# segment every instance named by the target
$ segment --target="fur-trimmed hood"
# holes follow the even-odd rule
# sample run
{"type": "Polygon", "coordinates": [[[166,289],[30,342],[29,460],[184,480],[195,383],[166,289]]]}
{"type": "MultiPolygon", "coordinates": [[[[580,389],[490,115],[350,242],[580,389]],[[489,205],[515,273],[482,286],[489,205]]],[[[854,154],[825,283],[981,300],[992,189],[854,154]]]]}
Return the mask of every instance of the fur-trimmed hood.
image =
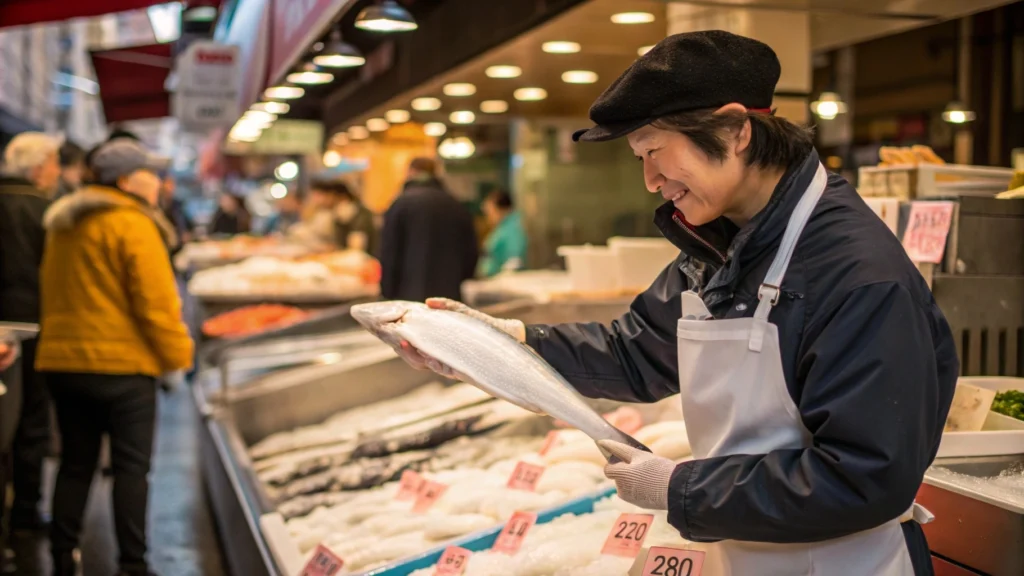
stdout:
{"type": "Polygon", "coordinates": [[[86,217],[97,212],[124,208],[137,210],[148,216],[156,225],[166,246],[172,248],[178,246],[178,238],[173,226],[158,208],[149,205],[142,199],[114,188],[99,186],[88,186],[61,198],[52,204],[45,214],[43,222],[45,229],[54,231],[69,230],[73,228],[86,217]]]}

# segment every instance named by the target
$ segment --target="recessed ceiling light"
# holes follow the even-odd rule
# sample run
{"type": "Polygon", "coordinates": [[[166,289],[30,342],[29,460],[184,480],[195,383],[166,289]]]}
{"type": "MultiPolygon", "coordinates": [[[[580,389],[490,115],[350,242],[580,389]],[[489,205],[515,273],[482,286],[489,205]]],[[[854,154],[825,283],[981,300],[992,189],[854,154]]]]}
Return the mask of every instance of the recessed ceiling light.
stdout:
{"type": "Polygon", "coordinates": [[[290,105],[286,103],[270,101],[272,102],[264,102],[253,104],[249,109],[253,111],[260,111],[280,115],[289,113],[290,105]]]}
{"type": "Polygon", "coordinates": [[[638,52],[637,50],[639,56],[643,56],[647,53],[654,48],[654,45],[650,45],[648,46],[644,46],[638,49],[638,52]]]}
{"type": "Polygon", "coordinates": [[[655,17],[654,14],[643,12],[625,12],[612,15],[611,20],[613,23],[620,24],[638,24],[649,23],[655,21],[655,17]]]}
{"type": "Polygon", "coordinates": [[[425,124],[423,128],[424,132],[427,136],[436,137],[442,136],[447,132],[447,128],[445,124],[440,122],[430,122],[425,124]]]}
{"type": "Polygon", "coordinates": [[[457,124],[472,124],[475,120],[475,114],[471,111],[455,111],[450,114],[449,119],[452,123],[457,124]]]}
{"type": "Polygon", "coordinates": [[[284,85],[271,87],[265,90],[264,97],[268,99],[279,99],[284,100],[301,98],[304,94],[304,88],[284,85]]]}
{"type": "Polygon", "coordinates": [[[522,72],[521,68],[517,66],[507,65],[495,65],[487,68],[485,72],[488,77],[497,79],[502,78],[515,78],[521,76],[522,72]]]}
{"type": "Polygon", "coordinates": [[[360,140],[368,138],[370,135],[369,130],[363,126],[357,125],[349,128],[347,132],[349,137],[354,140],[360,140]]]}
{"type": "Polygon", "coordinates": [[[581,48],[579,43],[568,41],[552,41],[546,42],[542,45],[543,52],[554,54],[568,54],[580,52],[581,48]]]}
{"type": "Polygon", "coordinates": [[[524,101],[537,101],[547,99],[547,92],[545,89],[536,87],[527,87],[518,89],[514,92],[514,96],[517,100],[524,101]]]}
{"type": "Polygon", "coordinates": [[[332,150],[328,150],[323,156],[322,161],[325,167],[332,168],[339,166],[341,163],[343,158],[342,158],[341,154],[336,151],[332,150]]]}
{"type": "Polygon", "coordinates": [[[331,142],[338,146],[343,146],[349,143],[349,135],[343,132],[339,132],[332,137],[331,142]]]}
{"type": "Polygon", "coordinates": [[[251,110],[244,113],[241,118],[248,123],[255,125],[267,126],[273,123],[277,119],[277,115],[268,112],[251,110]]]}
{"type": "Polygon", "coordinates": [[[499,114],[507,112],[509,108],[508,102],[501,100],[487,100],[480,103],[480,110],[485,113],[490,114],[499,114]]]}
{"type": "Polygon", "coordinates": [[[573,70],[562,73],[562,80],[567,83],[574,84],[590,84],[594,83],[598,80],[598,76],[595,72],[586,70],[573,70]]]}
{"type": "Polygon", "coordinates": [[[388,130],[390,127],[390,123],[386,120],[382,118],[372,118],[366,121],[366,127],[369,131],[374,132],[382,132],[388,130]]]}
{"type": "Polygon", "coordinates": [[[421,97],[413,100],[410,107],[417,111],[434,111],[440,109],[442,105],[441,101],[439,99],[431,97],[421,97]]]}
{"type": "Polygon", "coordinates": [[[401,124],[409,121],[410,117],[409,111],[401,109],[397,109],[393,110],[389,110],[385,115],[387,121],[393,124],[401,124]]]}
{"type": "Polygon", "coordinates": [[[465,136],[456,136],[458,137],[445,139],[438,147],[438,154],[443,158],[447,160],[465,159],[471,157],[475,152],[476,148],[471,139],[465,136]]]}
{"type": "Polygon", "coordinates": [[[445,95],[453,97],[460,97],[471,96],[476,93],[476,87],[470,83],[449,83],[442,88],[445,95]]]}

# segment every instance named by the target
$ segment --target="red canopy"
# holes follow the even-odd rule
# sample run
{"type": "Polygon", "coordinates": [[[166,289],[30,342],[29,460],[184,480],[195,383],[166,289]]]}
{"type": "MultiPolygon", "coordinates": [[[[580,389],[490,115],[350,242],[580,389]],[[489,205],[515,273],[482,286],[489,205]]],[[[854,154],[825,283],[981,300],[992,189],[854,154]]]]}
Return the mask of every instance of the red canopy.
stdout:
{"type": "Polygon", "coordinates": [[[170,96],[164,86],[172,65],[171,44],[157,44],[144,46],[91,52],[104,112],[108,123],[170,116],[170,96]]]}
{"type": "Polygon", "coordinates": [[[25,25],[46,22],[53,22],[82,17],[92,17],[110,13],[139,9],[167,2],[166,0],[4,0],[0,2],[0,27],[25,25]]]}

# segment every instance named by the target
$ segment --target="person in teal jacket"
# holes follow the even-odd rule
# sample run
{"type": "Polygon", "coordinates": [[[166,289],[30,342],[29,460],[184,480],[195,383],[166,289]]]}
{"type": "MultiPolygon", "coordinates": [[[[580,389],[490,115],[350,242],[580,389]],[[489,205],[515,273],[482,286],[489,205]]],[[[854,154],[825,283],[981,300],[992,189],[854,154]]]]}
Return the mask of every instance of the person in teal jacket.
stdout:
{"type": "Polygon", "coordinates": [[[519,214],[515,212],[511,196],[505,190],[497,190],[488,195],[482,205],[482,210],[489,223],[493,228],[484,245],[485,254],[480,263],[479,276],[491,277],[506,269],[519,269],[525,267],[527,247],[527,238],[519,214]]]}

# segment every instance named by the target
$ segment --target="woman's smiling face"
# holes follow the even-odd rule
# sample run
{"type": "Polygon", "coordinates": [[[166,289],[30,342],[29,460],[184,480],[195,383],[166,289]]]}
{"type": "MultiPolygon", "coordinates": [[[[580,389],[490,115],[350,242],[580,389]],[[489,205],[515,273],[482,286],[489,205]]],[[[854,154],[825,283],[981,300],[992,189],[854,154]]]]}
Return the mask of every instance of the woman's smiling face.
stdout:
{"type": "Polygon", "coordinates": [[[702,225],[735,211],[738,200],[737,196],[747,168],[739,154],[749,143],[749,123],[740,133],[727,136],[729,145],[726,157],[721,161],[711,159],[688,137],[680,133],[648,125],[629,134],[627,139],[634,153],[643,164],[645,184],[649,192],[661,194],[664,199],[673,203],[682,213],[688,222],[694,225],[702,225]]]}

